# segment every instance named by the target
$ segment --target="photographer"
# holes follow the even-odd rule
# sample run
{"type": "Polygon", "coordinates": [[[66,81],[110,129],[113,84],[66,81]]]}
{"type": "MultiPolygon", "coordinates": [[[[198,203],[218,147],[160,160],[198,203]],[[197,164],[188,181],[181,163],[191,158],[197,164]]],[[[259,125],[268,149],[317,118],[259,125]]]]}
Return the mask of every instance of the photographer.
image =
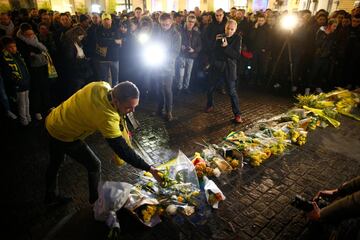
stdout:
{"type": "Polygon", "coordinates": [[[341,185],[338,189],[328,190],[323,190],[318,192],[314,198],[312,203],[313,207],[313,210],[307,213],[307,217],[311,220],[316,221],[328,222],[333,221],[339,221],[360,216],[360,176],[358,176],[341,185]],[[324,207],[320,209],[317,203],[321,198],[328,199],[332,202],[324,207]]]}
{"type": "Polygon", "coordinates": [[[213,94],[217,86],[221,81],[223,77],[230,97],[232,109],[234,116],[234,122],[239,123],[243,122],[241,115],[239,104],[238,96],[236,90],[237,68],[237,60],[240,58],[241,38],[239,35],[234,34],[237,28],[237,24],[235,20],[229,20],[225,26],[225,34],[218,34],[216,37],[216,46],[213,52],[213,59],[211,63],[210,84],[211,84],[207,93],[207,104],[205,112],[208,113],[212,112],[214,108],[213,98],[213,94]]]}

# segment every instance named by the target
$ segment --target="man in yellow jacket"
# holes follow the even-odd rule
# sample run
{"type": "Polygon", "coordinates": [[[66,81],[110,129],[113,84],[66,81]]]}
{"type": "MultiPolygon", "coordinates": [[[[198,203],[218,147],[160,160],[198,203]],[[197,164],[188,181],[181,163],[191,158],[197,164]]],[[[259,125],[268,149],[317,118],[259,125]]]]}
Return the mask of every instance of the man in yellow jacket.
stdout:
{"type": "Polygon", "coordinates": [[[87,85],[78,91],[68,99],[50,112],[45,121],[45,125],[50,137],[49,150],[50,148],[50,163],[46,175],[46,189],[45,204],[65,203],[72,200],[56,194],[56,190],[57,174],[66,154],[72,158],[85,166],[88,172],[89,194],[89,201],[92,205],[97,199],[98,195],[97,189],[101,174],[101,162],[95,154],[83,140],[88,136],[97,131],[101,133],[115,153],[126,162],[137,168],[148,171],[159,181],[161,180],[156,169],[148,165],[131,147],[131,143],[128,130],[126,123],[126,114],[134,112],[135,108],[139,103],[139,89],[132,83],[127,81],[120,83],[113,88],[106,82],[94,82],[87,85]]]}

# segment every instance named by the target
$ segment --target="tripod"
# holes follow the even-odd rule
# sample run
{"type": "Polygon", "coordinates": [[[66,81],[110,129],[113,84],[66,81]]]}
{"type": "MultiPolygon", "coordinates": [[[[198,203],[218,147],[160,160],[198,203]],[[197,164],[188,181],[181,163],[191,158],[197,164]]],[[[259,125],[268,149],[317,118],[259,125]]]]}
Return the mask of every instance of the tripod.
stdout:
{"type": "Polygon", "coordinates": [[[291,46],[290,37],[291,33],[289,33],[286,38],[283,44],[280,52],[277,58],[273,68],[267,84],[268,87],[272,82],[275,74],[278,67],[278,65],[285,49],[286,46],[288,51],[288,56],[290,75],[290,83],[292,88],[294,82],[293,63],[292,51],[291,46]]]}

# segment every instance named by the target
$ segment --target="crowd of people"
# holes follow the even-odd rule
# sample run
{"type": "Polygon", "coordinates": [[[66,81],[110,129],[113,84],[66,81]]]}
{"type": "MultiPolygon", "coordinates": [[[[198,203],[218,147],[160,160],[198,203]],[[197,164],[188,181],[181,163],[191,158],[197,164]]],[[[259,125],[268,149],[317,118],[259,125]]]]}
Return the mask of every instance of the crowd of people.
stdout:
{"type": "MultiPolygon", "coordinates": [[[[235,123],[242,122],[241,113],[237,93],[238,82],[261,88],[270,87],[286,89],[290,92],[307,94],[326,91],[338,86],[354,89],[360,85],[359,75],[356,70],[356,66],[360,59],[360,7],[356,7],[349,13],[343,10],[338,10],[330,14],[322,9],[313,14],[308,10],[303,10],[293,13],[297,16],[298,24],[292,29],[286,30],[281,27],[280,20],[288,12],[281,12],[268,9],[254,13],[247,13],[242,9],[232,8],[229,12],[219,9],[214,12],[202,11],[197,7],[192,11],[155,12],[151,14],[138,7],[133,12],[78,14],[72,15],[68,12],[62,13],[40,9],[23,9],[0,13],[1,52],[0,57],[0,91],[1,107],[9,118],[18,119],[22,125],[26,126],[32,121],[32,117],[41,120],[51,107],[57,106],[87,84],[96,81],[106,81],[113,87],[120,82],[129,80],[138,86],[143,97],[155,92],[157,98],[158,106],[154,113],[163,117],[170,122],[173,118],[173,98],[181,94],[189,94],[192,81],[196,79],[207,92],[207,103],[204,103],[205,112],[211,112],[214,107],[213,94],[216,90],[229,95],[235,123]],[[144,53],[151,42],[161,42],[167,57],[157,66],[143,64],[144,53]]],[[[151,52],[150,60],[159,58],[156,52],[151,52]]]]}

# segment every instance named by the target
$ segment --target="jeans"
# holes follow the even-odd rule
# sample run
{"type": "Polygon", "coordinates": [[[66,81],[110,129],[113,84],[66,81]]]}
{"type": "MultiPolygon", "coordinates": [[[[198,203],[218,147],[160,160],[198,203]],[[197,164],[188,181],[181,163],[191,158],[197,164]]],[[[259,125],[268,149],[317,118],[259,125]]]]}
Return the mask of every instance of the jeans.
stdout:
{"type": "Polygon", "coordinates": [[[157,89],[158,93],[157,92],[158,103],[158,107],[157,111],[160,112],[164,110],[168,113],[172,113],[173,101],[173,95],[172,88],[173,80],[173,76],[169,75],[162,75],[164,76],[159,76],[159,80],[157,89]]]}
{"type": "Polygon", "coordinates": [[[236,81],[229,80],[228,76],[223,72],[221,72],[217,69],[213,69],[209,74],[210,85],[207,94],[207,107],[211,107],[215,104],[214,103],[213,95],[219,84],[220,84],[224,81],[221,80],[224,80],[227,90],[228,93],[230,97],[232,110],[234,115],[239,115],[241,114],[238,97],[236,89],[236,81]]]}
{"type": "Polygon", "coordinates": [[[4,84],[3,79],[0,75],[0,102],[2,106],[3,107],[5,112],[6,112],[10,111],[10,107],[9,100],[6,93],[4,84]]]}
{"type": "Polygon", "coordinates": [[[179,90],[184,89],[188,89],[190,82],[191,75],[194,61],[194,59],[190,58],[179,57],[178,59],[179,69],[179,73],[178,86],[177,86],[179,90]]]}
{"type": "Polygon", "coordinates": [[[98,185],[100,181],[101,173],[101,162],[95,154],[90,148],[84,141],[77,140],[73,142],[62,142],[50,136],[49,148],[50,156],[50,163],[47,170],[46,175],[46,190],[47,194],[56,194],[57,182],[57,177],[59,169],[64,160],[65,154],[66,154],[81,164],[87,169],[88,175],[89,199],[89,203],[93,203],[97,200],[98,196],[98,185]]]}
{"type": "Polygon", "coordinates": [[[99,80],[109,82],[113,88],[117,83],[118,85],[119,69],[119,62],[117,61],[98,61],[97,66],[98,70],[97,71],[99,79],[99,80]],[[111,80],[110,78],[109,71],[111,74],[111,80]]]}
{"type": "Polygon", "coordinates": [[[18,112],[20,119],[21,122],[23,123],[27,123],[31,121],[29,105],[29,90],[26,91],[18,92],[17,93],[17,98],[18,112]]]}

